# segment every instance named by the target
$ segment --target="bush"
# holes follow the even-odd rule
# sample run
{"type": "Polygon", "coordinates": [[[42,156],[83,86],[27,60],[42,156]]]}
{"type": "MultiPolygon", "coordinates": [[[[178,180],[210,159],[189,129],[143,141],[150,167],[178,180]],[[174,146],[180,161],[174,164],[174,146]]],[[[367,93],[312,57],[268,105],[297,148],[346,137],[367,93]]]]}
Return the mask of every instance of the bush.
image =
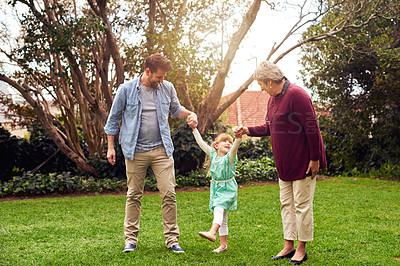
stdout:
{"type": "Polygon", "coordinates": [[[210,182],[210,176],[208,176],[207,172],[204,168],[199,170],[190,172],[185,175],[177,175],[176,178],[176,183],[178,187],[198,186],[199,187],[204,186],[208,186],[210,182]]]}
{"type": "Polygon", "coordinates": [[[24,171],[28,171],[32,170],[44,162],[49,159],[50,160],[40,168],[40,173],[46,173],[70,171],[77,172],[76,170],[75,164],[62,153],[49,137],[45,136],[40,136],[29,142],[23,139],[19,139],[14,136],[11,136],[9,132],[0,126],[0,169],[3,169],[0,173],[0,181],[7,181],[11,179],[13,175],[22,175],[24,171]]]}
{"type": "Polygon", "coordinates": [[[204,162],[205,158],[205,154],[197,144],[192,133],[192,129],[186,124],[182,124],[174,130],[172,131],[171,136],[174,146],[174,153],[173,155],[175,163],[175,168],[178,174],[184,174],[189,173],[194,170],[199,169],[204,162]]]}
{"type": "Polygon", "coordinates": [[[378,169],[372,169],[368,172],[367,170],[361,171],[356,168],[354,168],[350,171],[343,174],[345,176],[352,176],[363,177],[374,178],[393,179],[400,180],[400,168],[399,164],[397,164],[393,165],[392,163],[388,162],[384,164],[378,169]]]}
{"type": "Polygon", "coordinates": [[[245,159],[256,160],[260,159],[264,157],[268,157],[273,158],[273,154],[271,148],[270,137],[263,137],[261,138],[247,138],[242,141],[238,150],[238,156],[239,160],[245,159]]]}
{"type": "Polygon", "coordinates": [[[380,128],[378,119],[377,124],[372,127],[343,126],[339,129],[333,118],[324,116],[319,117],[320,127],[326,149],[327,163],[328,167],[327,172],[328,175],[339,175],[345,172],[351,172],[354,168],[363,173],[368,173],[371,171],[378,171],[383,166],[388,163],[395,165],[400,162],[400,140],[398,131],[392,134],[388,133],[389,131],[382,130],[383,126],[380,128]]]}
{"type": "Polygon", "coordinates": [[[256,181],[277,180],[278,178],[274,160],[268,157],[264,157],[260,159],[255,161],[247,159],[240,160],[237,165],[236,174],[236,179],[238,183],[244,183],[250,181],[256,181]]]}
{"type": "MultiPolygon", "coordinates": [[[[76,192],[88,193],[89,192],[121,191],[126,189],[126,181],[115,178],[96,179],[91,177],[73,175],[69,172],[45,174],[26,172],[21,176],[16,176],[7,182],[0,183],[0,197],[15,196],[49,195],[56,194],[66,194],[76,192]]],[[[245,183],[250,181],[277,180],[277,174],[273,159],[266,157],[253,161],[246,159],[239,161],[237,165],[236,177],[237,183],[245,183]]],[[[207,174],[207,169],[201,169],[196,171],[192,171],[184,175],[176,174],[176,183],[178,187],[199,186],[208,186],[210,182],[210,178],[207,174]]],[[[145,191],[157,191],[157,181],[150,167],[145,180],[145,191]]]]}
{"type": "Polygon", "coordinates": [[[0,197],[13,196],[49,195],[54,194],[65,194],[75,192],[82,192],[86,193],[91,192],[100,192],[121,190],[126,188],[126,182],[124,181],[108,179],[95,179],[91,177],[72,176],[70,172],[65,172],[61,174],[32,174],[31,172],[27,172],[20,176],[13,177],[9,182],[0,183],[0,197]]]}
{"type": "Polygon", "coordinates": [[[106,157],[107,151],[107,145],[102,146],[102,158],[90,159],[89,158],[88,163],[94,167],[97,171],[101,179],[111,179],[126,180],[126,172],[125,159],[121,147],[117,142],[114,146],[116,154],[116,163],[114,166],[109,163],[106,157]]]}
{"type": "MultiPolygon", "coordinates": [[[[277,180],[278,178],[274,160],[268,157],[264,157],[258,160],[251,160],[247,159],[239,160],[236,167],[236,173],[235,177],[236,181],[240,184],[252,181],[256,182],[261,181],[273,180],[277,180]]],[[[210,182],[211,178],[207,173],[209,172],[205,169],[201,169],[196,171],[192,171],[186,175],[177,175],[176,180],[177,186],[183,187],[192,186],[208,186],[210,182]]]]}

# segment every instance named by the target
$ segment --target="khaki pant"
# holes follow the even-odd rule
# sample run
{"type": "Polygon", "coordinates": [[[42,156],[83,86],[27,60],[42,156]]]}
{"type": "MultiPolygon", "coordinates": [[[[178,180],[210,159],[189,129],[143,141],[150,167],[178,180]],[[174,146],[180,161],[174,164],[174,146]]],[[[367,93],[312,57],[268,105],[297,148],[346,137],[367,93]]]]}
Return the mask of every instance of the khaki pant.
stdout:
{"type": "Polygon", "coordinates": [[[310,176],[304,179],[293,181],[283,181],[279,179],[281,208],[281,212],[284,236],[284,240],[289,240],[296,241],[298,232],[298,241],[308,242],[313,240],[313,199],[316,183],[316,177],[312,180],[310,176]]]}
{"type": "Polygon", "coordinates": [[[177,223],[177,207],[175,195],[175,180],[174,161],[172,156],[168,158],[166,154],[165,148],[162,146],[150,151],[141,153],[135,153],[133,161],[125,158],[126,166],[127,182],[128,190],[127,195],[124,225],[125,243],[137,244],[138,239],[140,211],[141,211],[141,200],[144,188],[145,178],[148,167],[151,167],[157,180],[157,184],[162,201],[162,212],[164,235],[166,239],[166,245],[168,248],[178,243],[179,231],[177,223]]]}

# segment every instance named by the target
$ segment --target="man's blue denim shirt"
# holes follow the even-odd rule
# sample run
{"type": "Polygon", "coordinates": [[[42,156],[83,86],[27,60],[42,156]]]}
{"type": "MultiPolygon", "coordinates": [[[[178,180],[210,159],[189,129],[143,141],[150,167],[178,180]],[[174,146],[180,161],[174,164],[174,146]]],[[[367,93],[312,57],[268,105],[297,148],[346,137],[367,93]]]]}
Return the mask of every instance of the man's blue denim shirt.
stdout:
{"type": "MultiPolygon", "coordinates": [[[[116,135],[118,132],[118,122],[122,115],[122,122],[119,137],[119,142],[126,159],[133,160],[140,128],[142,108],[141,91],[139,86],[140,82],[140,77],[123,84],[118,89],[104,129],[107,135],[116,135]]],[[[155,91],[154,95],[157,117],[160,129],[161,138],[168,157],[172,155],[174,148],[171,137],[168,117],[171,112],[172,118],[176,118],[183,108],[180,104],[173,84],[167,81],[163,81],[155,91]]]]}

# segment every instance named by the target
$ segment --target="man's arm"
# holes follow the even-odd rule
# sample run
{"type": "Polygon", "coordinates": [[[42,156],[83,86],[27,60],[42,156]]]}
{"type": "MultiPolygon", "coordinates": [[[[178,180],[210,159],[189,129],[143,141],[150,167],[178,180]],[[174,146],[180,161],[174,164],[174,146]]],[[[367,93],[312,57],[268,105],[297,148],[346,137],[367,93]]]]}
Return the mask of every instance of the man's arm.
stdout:
{"type": "Polygon", "coordinates": [[[184,108],[178,113],[177,118],[182,119],[186,119],[187,122],[190,127],[192,125],[190,124],[196,123],[198,122],[197,117],[197,115],[195,113],[184,108]]]}
{"type": "Polygon", "coordinates": [[[113,135],[107,135],[108,145],[107,158],[110,164],[115,165],[116,161],[116,156],[114,146],[114,142],[115,136],[113,135]]]}

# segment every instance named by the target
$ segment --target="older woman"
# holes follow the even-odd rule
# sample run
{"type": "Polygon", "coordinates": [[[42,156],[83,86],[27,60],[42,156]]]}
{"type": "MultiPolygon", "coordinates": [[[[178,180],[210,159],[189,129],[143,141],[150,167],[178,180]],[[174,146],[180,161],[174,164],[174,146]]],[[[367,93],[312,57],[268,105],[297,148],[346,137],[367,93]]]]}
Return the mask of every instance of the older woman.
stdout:
{"type": "Polygon", "coordinates": [[[310,97],[304,89],[289,82],[280,69],[274,64],[267,61],[260,64],[257,68],[254,75],[262,90],[267,92],[271,96],[268,105],[265,124],[258,126],[250,127],[240,126],[235,128],[235,132],[252,136],[271,136],[271,143],[279,178],[281,210],[285,247],[276,255],[270,258],[276,260],[284,258],[291,258],[290,263],[298,265],[307,260],[306,243],[313,240],[313,210],[312,205],[316,182],[316,175],[319,168],[326,168],[326,160],[324,147],[315,112],[310,97]],[[298,237],[298,242],[297,249],[294,249],[294,242],[298,237]]]}

